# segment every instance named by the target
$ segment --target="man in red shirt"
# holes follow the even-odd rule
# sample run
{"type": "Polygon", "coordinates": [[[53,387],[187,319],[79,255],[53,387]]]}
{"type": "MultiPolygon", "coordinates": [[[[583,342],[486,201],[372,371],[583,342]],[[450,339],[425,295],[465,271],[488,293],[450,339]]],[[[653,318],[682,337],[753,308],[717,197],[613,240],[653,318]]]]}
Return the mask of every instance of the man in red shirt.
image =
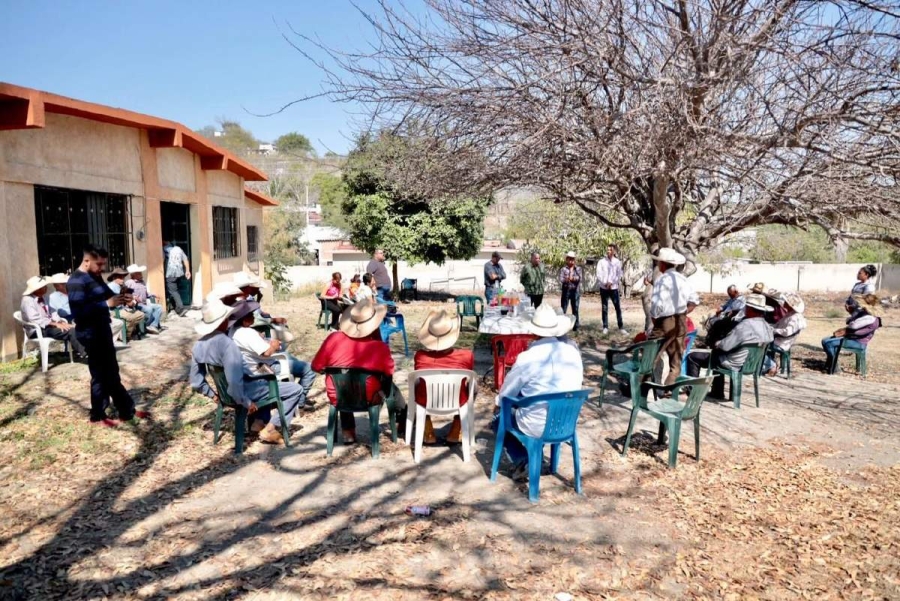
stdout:
{"type": "MultiPolygon", "coordinates": [[[[387,306],[382,304],[374,304],[370,298],[347,308],[343,313],[339,322],[339,330],[330,334],[324,341],[313,359],[311,366],[315,372],[323,373],[327,368],[354,368],[374,371],[393,376],[395,365],[388,345],[382,341],[379,328],[387,311],[387,306]]],[[[340,412],[340,419],[345,443],[350,444],[356,442],[355,427],[355,416],[351,413],[340,412]]],[[[381,384],[378,378],[371,377],[367,379],[366,393],[368,402],[377,402],[377,398],[381,391],[381,384]]],[[[331,376],[326,374],[325,382],[328,399],[333,406],[337,403],[336,392],[331,376]]],[[[405,407],[397,415],[398,429],[405,427],[405,407]]],[[[394,395],[395,402],[404,403],[396,389],[394,395]]]]}
{"type": "MultiPolygon", "coordinates": [[[[474,370],[474,353],[468,349],[456,349],[452,348],[458,339],[460,323],[457,316],[448,314],[445,310],[433,310],[428,315],[419,332],[419,340],[426,349],[417,351],[414,357],[414,370],[435,369],[457,369],[474,370]]],[[[460,440],[461,424],[458,414],[454,419],[446,440],[450,444],[458,444],[460,440]]],[[[425,444],[435,444],[437,441],[430,416],[426,416],[424,439],[425,444]]],[[[425,407],[427,400],[425,383],[420,380],[415,388],[415,403],[425,407]]],[[[468,400],[468,382],[464,382],[460,392],[460,405],[464,405],[468,400]]]]}

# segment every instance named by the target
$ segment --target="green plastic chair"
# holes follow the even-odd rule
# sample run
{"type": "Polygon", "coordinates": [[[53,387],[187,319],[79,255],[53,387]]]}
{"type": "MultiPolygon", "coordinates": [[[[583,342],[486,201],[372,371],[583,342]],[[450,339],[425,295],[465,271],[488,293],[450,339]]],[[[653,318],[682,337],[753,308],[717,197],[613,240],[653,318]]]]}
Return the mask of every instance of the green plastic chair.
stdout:
{"type": "Polygon", "coordinates": [[[476,321],[476,329],[480,327],[480,322],[484,314],[484,302],[482,298],[474,295],[465,295],[456,297],[457,311],[460,321],[460,326],[462,326],[462,321],[464,317],[475,317],[476,321]]]}
{"type": "MultiPolygon", "coordinates": [[[[728,353],[730,354],[744,348],[749,352],[746,359],[740,370],[732,370],[720,367],[711,371],[728,377],[730,382],[729,397],[736,409],[740,409],[743,375],[753,376],[756,407],[760,407],[759,396],[759,376],[769,343],[749,343],[738,346],[728,353]]],[[[711,369],[707,369],[708,376],[711,369]]]]}
{"type": "MultiPolygon", "coordinates": [[[[122,331],[122,342],[127,344],[128,340],[128,324],[122,319],[121,315],[122,307],[114,307],[114,317],[121,320],[125,322],[125,326],[122,331]]],[[[146,336],[146,317],[138,323],[139,338],[146,336]]]]}
{"type": "Polygon", "coordinates": [[[713,376],[694,378],[679,376],[673,384],[666,386],[649,382],[644,384],[638,396],[639,402],[633,406],[623,449],[621,455],[626,456],[638,414],[643,411],[660,422],[659,435],[659,443],[663,440],[667,429],[669,433],[669,445],[668,468],[676,468],[677,458],[682,422],[693,420],[695,445],[695,460],[700,461],[700,409],[714,378],[713,376]],[[671,392],[672,398],[649,402],[645,400],[650,389],[659,392],[671,392]],[[676,400],[682,388],[690,388],[686,402],[682,403],[676,400]]]}
{"type": "Polygon", "coordinates": [[[602,366],[603,372],[601,379],[601,390],[598,403],[598,407],[602,406],[608,377],[612,375],[628,379],[630,387],[633,405],[639,394],[640,384],[643,378],[652,374],[654,364],[663,342],[664,338],[654,338],[643,342],[637,343],[623,349],[607,349],[606,354],[606,360],[602,366]],[[630,355],[631,359],[615,364],[614,359],[616,355],[630,355]]]}
{"type": "Polygon", "coordinates": [[[395,401],[394,397],[395,391],[391,376],[378,372],[353,368],[329,368],[324,372],[331,377],[336,393],[337,404],[329,406],[326,437],[327,445],[327,457],[332,455],[338,422],[338,412],[367,413],[369,417],[372,457],[378,457],[380,453],[379,422],[382,405],[387,403],[392,442],[398,441],[397,431],[395,401]],[[380,378],[384,398],[376,404],[370,404],[367,399],[366,390],[366,382],[369,377],[380,378]]]}
{"type": "MultiPolygon", "coordinates": [[[[228,382],[222,367],[210,364],[205,364],[206,371],[212,378],[218,394],[219,399],[214,426],[214,444],[218,443],[224,407],[232,407],[235,411],[235,454],[240,455],[243,451],[243,445],[248,412],[242,405],[235,403],[228,393],[228,382]]],[[[247,377],[252,380],[265,380],[268,385],[268,395],[265,401],[256,401],[257,408],[262,408],[273,404],[277,406],[277,410],[282,424],[287,424],[280,395],[277,378],[274,374],[264,374],[259,376],[247,377]]],[[[282,436],[286,447],[291,447],[289,427],[282,426],[282,436]]]]}
{"type": "Polygon", "coordinates": [[[830,374],[834,374],[837,370],[839,363],[839,356],[842,351],[854,354],[855,358],[857,372],[864,378],[867,376],[867,346],[862,349],[843,348],[844,339],[842,339],[840,344],[835,352],[834,360],[829,372],[830,374]]]}
{"type": "Polygon", "coordinates": [[[326,307],[325,300],[321,298],[321,293],[316,292],[315,296],[320,301],[320,311],[317,320],[316,327],[318,328],[327,329],[330,322],[330,311],[326,307]]]}

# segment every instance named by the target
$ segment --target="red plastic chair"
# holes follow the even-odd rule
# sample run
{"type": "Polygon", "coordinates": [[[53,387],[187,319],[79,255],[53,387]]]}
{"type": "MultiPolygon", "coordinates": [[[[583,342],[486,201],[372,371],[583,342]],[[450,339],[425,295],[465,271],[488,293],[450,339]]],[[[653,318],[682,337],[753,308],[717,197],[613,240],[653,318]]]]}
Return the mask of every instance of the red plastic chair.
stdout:
{"type": "Polygon", "coordinates": [[[495,390],[499,390],[502,386],[505,376],[505,371],[507,367],[511,367],[515,362],[519,354],[527,349],[528,345],[539,337],[531,334],[511,334],[509,335],[497,335],[493,336],[491,341],[493,358],[493,368],[495,376],[495,390]]]}

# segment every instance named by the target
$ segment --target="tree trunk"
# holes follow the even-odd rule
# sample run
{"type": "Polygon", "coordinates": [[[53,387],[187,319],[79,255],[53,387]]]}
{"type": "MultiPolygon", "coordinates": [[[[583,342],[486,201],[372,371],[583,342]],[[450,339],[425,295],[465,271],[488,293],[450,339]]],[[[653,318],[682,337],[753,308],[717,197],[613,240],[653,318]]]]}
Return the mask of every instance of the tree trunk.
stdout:
{"type": "Polygon", "coordinates": [[[399,286],[400,284],[398,278],[398,265],[397,261],[392,261],[392,294],[394,297],[399,299],[399,286]]]}

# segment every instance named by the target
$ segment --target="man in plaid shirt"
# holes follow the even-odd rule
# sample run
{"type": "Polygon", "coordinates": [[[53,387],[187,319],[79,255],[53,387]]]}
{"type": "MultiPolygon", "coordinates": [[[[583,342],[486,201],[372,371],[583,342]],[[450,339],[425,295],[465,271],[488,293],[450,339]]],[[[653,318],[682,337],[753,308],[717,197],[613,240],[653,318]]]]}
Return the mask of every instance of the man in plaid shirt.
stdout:
{"type": "Polygon", "coordinates": [[[572,313],[575,318],[575,324],[572,331],[577,331],[579,326],[579,305],[581,288],[582,272],[582,268],[575,264],[576,255],[574,251],[569,251],[566,256],[566,263],[559,273],[559,280],[561,287],[561,306],[564,315],[566,313],[568,305],[571,304],[572,309],[572,313]]]}

